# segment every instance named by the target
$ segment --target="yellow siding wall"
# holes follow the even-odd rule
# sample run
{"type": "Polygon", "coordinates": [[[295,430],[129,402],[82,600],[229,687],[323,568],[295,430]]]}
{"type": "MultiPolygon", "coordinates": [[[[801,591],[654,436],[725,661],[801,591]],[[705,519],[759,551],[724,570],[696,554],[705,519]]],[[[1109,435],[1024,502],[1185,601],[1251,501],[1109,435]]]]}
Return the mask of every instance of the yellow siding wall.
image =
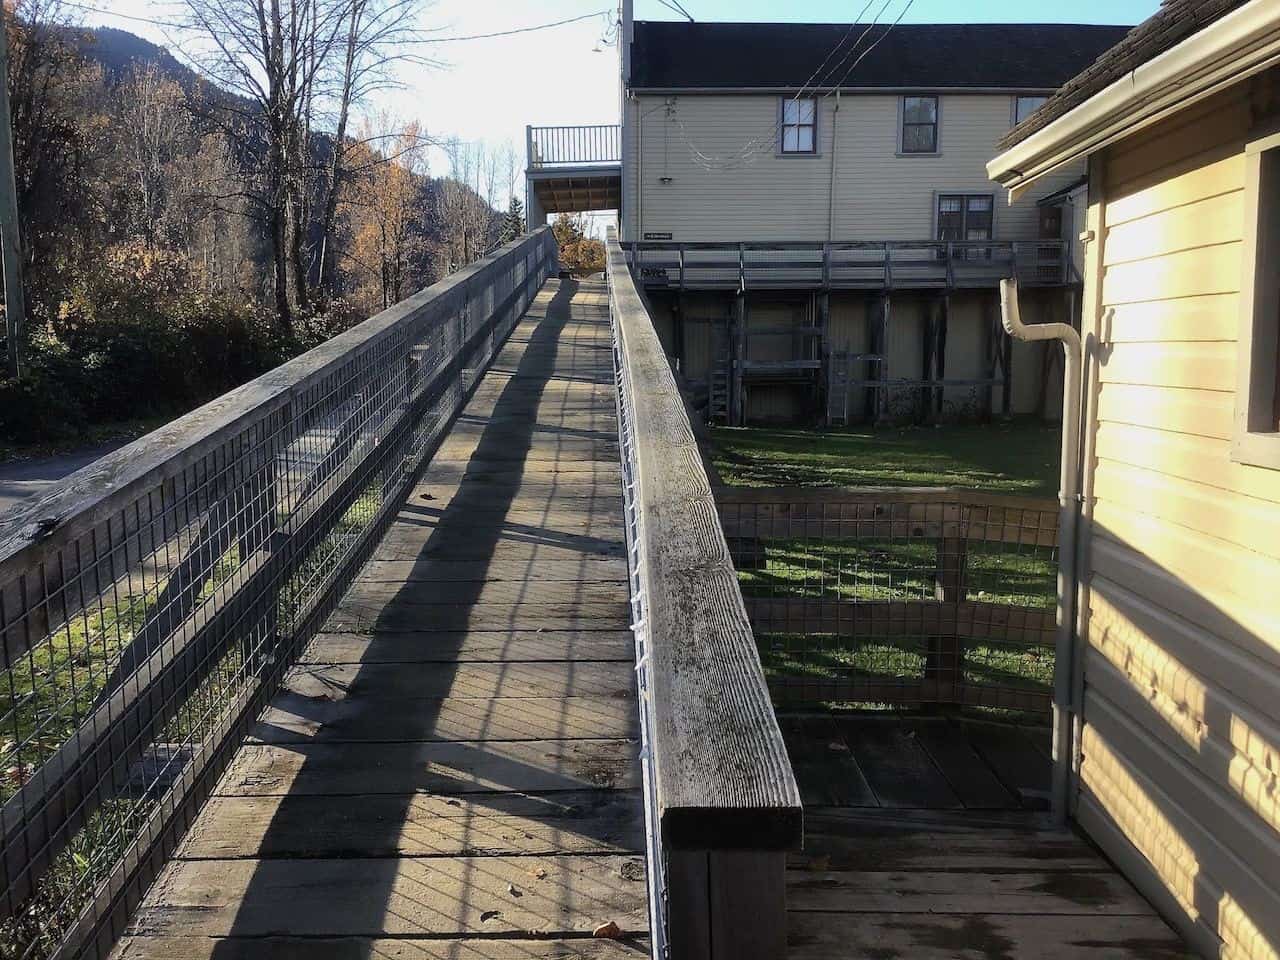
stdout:
{"type": "Polygon", "coordinates": [[[1235,386],[1245,137],[1257,118],[1247,83],[1114,145],[1095,161],[1101,194],[1094,221],[1101,226],[1100,266],[1087,290],[1096,291],[1097,376],[1087,392],[1096,412],[1087,438],[1085,550],[1084,693],[1078,816],[1082,824],[1135,875],[1202,951],[1216,956],[1274,958],[1280,948],[1280,526],[1280,472],[1235,464],[1229,457],[1235,386]]]}

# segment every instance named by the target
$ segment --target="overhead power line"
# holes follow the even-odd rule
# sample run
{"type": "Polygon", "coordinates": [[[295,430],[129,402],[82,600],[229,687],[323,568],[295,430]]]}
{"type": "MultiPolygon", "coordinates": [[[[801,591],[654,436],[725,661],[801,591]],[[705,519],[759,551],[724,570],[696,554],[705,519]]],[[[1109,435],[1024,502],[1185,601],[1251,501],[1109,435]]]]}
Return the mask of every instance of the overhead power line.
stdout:
{"type": "Polygon", "coordinates": [[[695,22],[693,16],[676,0],[657,0],[661,5],[678,14],[687,18],[691,22],[695,22]]]}
{"type": "Polygon", "coordinates": [[[460,36],[454,36],[414,39],[405,41],[411,43],[434,43],[467,41],[502,37],[545,30],[607,15],[613,11],[603,9],[589,13],[556,21],[489,33],[460,36]]]}
{"type": "MultiPolygon", "coordinates": [[[[498,31],[470,35],[410,38],[399,42],[418,44],[433,44],[479,40],[510,36],[546,30],[575,23],[610,14],[611,10],[603,9],[577,16],[550,22],[535,24],[498,31]]],[[[107,17],[172,29],[183,29],[189,25],[175,21],[123,13],[76,2],[72,0],[61,0],[63,6],[107,17]]]]}

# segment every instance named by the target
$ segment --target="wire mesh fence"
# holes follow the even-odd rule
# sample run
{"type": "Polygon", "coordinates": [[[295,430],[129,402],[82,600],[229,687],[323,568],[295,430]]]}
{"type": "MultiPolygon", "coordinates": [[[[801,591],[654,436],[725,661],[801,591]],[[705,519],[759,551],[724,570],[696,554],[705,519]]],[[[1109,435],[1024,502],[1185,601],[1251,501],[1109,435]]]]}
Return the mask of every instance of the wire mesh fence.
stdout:
{"type": "Polygon", "coordinates": [[[0,902],[0,957],[103,956],[287,667],[329,612],[395,511],[410,484],[555,262],[554,240],[544,229],[104,460],[0,522],[0,683],[0,868],[6,888],[0,902]]]}
{"type": "Polygon", "coordinates": [[[775,702],[780,706],[851,704],[886,706],[948,705],[1047,715],[1052,698],[1056,604],[1058,506],[1054,501],[953,491],[729,489],[718,493],[720,515],[775,702]]]}

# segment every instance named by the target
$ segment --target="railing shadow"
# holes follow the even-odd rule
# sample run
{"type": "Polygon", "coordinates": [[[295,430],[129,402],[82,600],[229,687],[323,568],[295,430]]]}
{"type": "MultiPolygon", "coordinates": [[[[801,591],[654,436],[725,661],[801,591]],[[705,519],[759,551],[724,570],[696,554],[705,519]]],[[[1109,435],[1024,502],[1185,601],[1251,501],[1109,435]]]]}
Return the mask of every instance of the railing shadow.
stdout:
{"type": "MultiPolygon", "coordinates": [[[[475,564],[474,579],[427,584],[409,575],[362,610],[344,600],[328,628],[380,636],[409,632],[426,647],[442,641],[441,659],[424,650],[422,656],[391,665],[367,656],[374,638],[348,663],[310,663],[295,670],[254,733],[259,741],[300,754],[289,770],[289,787],[258,842],[259,854],[229,932],[212,953],[219,958],[241,957],[242,937],[313,935],[334,927],[318,914],[318,931],[287,926],[303,914],[288,905],[290,883],[281,850],[302,855],[296,805],[310,810],[314,827],[354,833],[359,841],[345,847],[318,839],[325,860],[307,867],[308,890],[341,898],[343,931],[430,931],[432,923],[503,933],[502,922],[483,928],[493,909],[491,892],[509,884],[521,913],[552,925],[571,897],[570,890],[529,878],[520,892],[504,858],[486,855],[512,846],[501,818],[514,812],[547,825],[548,850],[560,844],[621,852],[639,849],[638,798],[622,804],[609,789],[639,786],[629,742],[598,753],[560,749],[559,761],[531,764],[519,745],[531,725],[544,741],[592,736],[595,723],[612,725],[625,714],[630,737],[635,733],[634,683],[628,663],[596,677],[587,666],[552,664],[564,687],[577,682],[593,699],[580,710],[553,695],[522,701],[523,715],[501,710],[501,698],[526,691],[532,671],[527,663],[491,663],[477,671],[448,648],[471,630],[509,632],[520,625],[472,621],[487,586],[485,575],[501,543],[525,543],[530,573],[547,545],[569,557],[624,556],[620,529],[617,541],[508,520],[519,496],[524,463],[540,437],[539,400],[554,381],[564,333],[578,284],[564,280],[548,303],[534,303],[527,316],[541,315],[513,367],[495,362],[490,377],[509,376],[489,414],[459,418],[480,432],[455,489],[478,480],[485,487],[484,508],[468,496],[456,496],[441,510],[409,501],[398,514],[388,537],[410,529],[421,545],[411,556],[413,567],[456,558],[475,564]],[[405,837],[432,805],[447,814],[448,850],[420,850],[405,858],[405,837]],[[335,770],[327,742],[380,755],[375,785],[335,770]],[[329,738],[324,731],[346,721],[362,725],[362,743],[329,738]],[[494,482],[495,463],[512,465],[511,482],[494,482]],[[449,696],[466,698],[467,716],[448,711],[449,696]],[[360,693],[365,686],[397,693],[378,702],[360,693]],[[447,604],[418,602],[429,591],[447,592],[447,604]],[[366,794],[359,809],[336,793],[366,794]],[[611,815],[563,817],[586,809],[611,815]],[[359,879],[358,887],[334,889],[343,880],[359,879]],[[358,867],[333,859],[360,857],[358,867]],[[340,815],[355,810],[356,827],[340,815]]],[[[346,942],[342,956],[373,956],[377,945],[364,940],[346,942]]],[[[562,584],[567,605],[584,589],[582,580],[562,584]]],[[[516,587],[520,603],[527,597],[528,583],[516,587]]],[[[357,579],[352,596],[369,586],[357,579]]]]}

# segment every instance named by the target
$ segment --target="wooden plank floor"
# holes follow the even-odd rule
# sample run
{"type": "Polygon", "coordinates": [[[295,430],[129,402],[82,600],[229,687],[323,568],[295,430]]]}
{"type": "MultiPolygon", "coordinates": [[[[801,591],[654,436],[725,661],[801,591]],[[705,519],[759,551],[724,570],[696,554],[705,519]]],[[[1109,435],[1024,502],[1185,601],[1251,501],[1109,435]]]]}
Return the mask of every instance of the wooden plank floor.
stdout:
{"type": "Polygon", "coordinates": [[[1079,835],[1050,829],[1043,807],[1050,771],[1048,755],[1040,733],[1002,724],[963,723],[942,717],[787,715],[780,718],[805,803],[805,849],[789,859],[787,874],[789,958],[795,960],[1136,960],[1191,957],[1177,936],[1126,880],[1079,835]]]}
{"type": "Polygon", "coordinates": [[[458,958],[462,960],[569,957],[611,960],[646,956],[647,908],[633,662],[606,288],[601,284],[550,280],[495,362],[398,517],[321,635],[310,644],[133,921],[116,954],[126,958],[458,958]],[[620,941],[592,939],[592,929],[613,920],[627,937],[620,941]]]}

